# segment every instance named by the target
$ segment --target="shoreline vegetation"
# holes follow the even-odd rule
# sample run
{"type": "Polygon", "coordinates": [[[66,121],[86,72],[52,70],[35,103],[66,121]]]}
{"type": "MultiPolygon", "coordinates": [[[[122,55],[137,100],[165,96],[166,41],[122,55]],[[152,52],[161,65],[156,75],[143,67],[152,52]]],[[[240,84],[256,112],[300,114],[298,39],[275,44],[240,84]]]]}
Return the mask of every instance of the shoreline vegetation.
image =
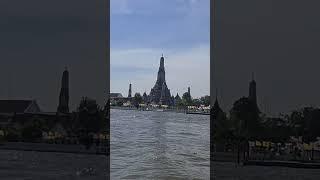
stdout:
{"type": "Polygon", "coordinates": [[[213,122],[211,126],[213,130],[211,136],[213,139],[212,148],[213,152],[212,161],[218,161],[233,162],[238,164],[249,165],[276,166],[311,168],[320,168],[320,123],[319,119],[320,115],[320,108],[310,107],[304,107],[293,111],[288,114],[282,114],[277,117],[269,117],[259,110],[256,101],[247,97],[243,97],[234,102],[233,106],[228,114],[221,109],[216,101],[215,105],[211,111],[211,118],[213,122]]]}
{"type": "Polygon", "coordinates": [[[51,144],[45,143],[19,142],[3,142],[5,143],[0,143],[0,150],[4,150],[23,151],[46,152],[63,153],[80,154],[97,155],[101,155],[108,156],[106,146],[104,148],[100,146],[92,146],[88,149],[86,149],[83,145],[79,144],[51,144]]]}
{"type": "Polygon", "coordinates": [[[102,154],[109,155],[110,151],[109,142],[110,142],[109,117],[109,106],[106,104],[104,108],[99,107],[95,100],[85,97],[81,100],[78,109],[71,113],[55,113],[51,114],[41,113],[23,113],[19,114],[15,113],[11,114],[1,114],[0,116],[2,124],[0,124],[0,149],[34,151],[57,152],[82,153],[87,154],[102,154]]]}
{"type": "Polygon", "coordinates": [[[226,161],[233,162],[244,165],[285,166],[300,166],[308,168],[309,164],[304,163],[314,163],[312,167],[320,168],[320,108],[314,107],[304,107],[294,110],[287,114],[281,114],[275,117],[269,116],[265,113],[260,111],[257,100],[256,83],[253,76],[249,84],[249,96],[240,98],[234,102],[232,107],[229,112],[225,112],[220,108],[217,98],[211,110],[211,118],[212,122],[210,125],[212,141],[211,146],[212,153],[210,158],[214,161],[226,161]]]}

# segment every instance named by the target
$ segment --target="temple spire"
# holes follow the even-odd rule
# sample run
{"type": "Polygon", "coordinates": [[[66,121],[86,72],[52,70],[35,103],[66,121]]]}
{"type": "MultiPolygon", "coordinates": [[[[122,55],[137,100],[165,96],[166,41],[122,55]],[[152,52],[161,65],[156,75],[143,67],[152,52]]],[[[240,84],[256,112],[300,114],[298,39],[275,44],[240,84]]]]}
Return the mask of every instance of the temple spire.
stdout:
{"type": "Polygon", "coordinates": [[[59,98],[59,102],[58,109],[57,111],[63,113],[69,113],[69,73],[67,69],[67,67],[63,73],[61,85],[61,89],[59,98]]]}
{"type": "Polygon", "coordinates": [[[256,107],[258,107],[257,102],[256,86],[256,81],[254,79],[254,73],[252,73],[252,80],[249,84],[249,97],[248,95],[249,100],[253,102],[254,103],[256,107]]]}
{"type": "Polygon", "coordinates": [[[152,102],[158,104],[160,104],[159,103],[168,105],[170,104],[171,96],[170,90],[168,89],[165,78],[165,73],[164,60],[163,53],[160,59],[160,64],[157,77],[156,83],[153,88],[152,87],[149,97],[150,95],[150,102],[152,102]]]}
{"type": "Polygon", "coordinates": [[[132,96],[132,86],[131,81],[129,85],[128,98],[131,98],[132,96]]]}

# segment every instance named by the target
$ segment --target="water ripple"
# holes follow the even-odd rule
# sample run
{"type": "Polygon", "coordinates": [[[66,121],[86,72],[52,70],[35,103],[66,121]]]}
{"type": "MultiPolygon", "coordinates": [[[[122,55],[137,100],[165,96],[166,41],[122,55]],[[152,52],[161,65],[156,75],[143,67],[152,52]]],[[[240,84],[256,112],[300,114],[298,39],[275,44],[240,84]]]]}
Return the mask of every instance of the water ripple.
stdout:
{"type": "Polygon", "coordinates": [[[171,113],[155,112],[133,111],[111,110],[111,179],[209,179],[209,116],[194,115],[190,115],[179,113],[171,113]]]}

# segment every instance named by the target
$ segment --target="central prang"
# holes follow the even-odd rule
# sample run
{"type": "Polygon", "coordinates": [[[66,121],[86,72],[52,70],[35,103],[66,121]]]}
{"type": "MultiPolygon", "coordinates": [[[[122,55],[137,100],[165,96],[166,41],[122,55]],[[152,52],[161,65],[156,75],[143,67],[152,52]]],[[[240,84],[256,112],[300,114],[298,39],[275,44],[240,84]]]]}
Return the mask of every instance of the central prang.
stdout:
{"type": "Polygon", "coordinates": [[[165,78],[164,58],[162,54],[162,56],[160,59],[160,66],[158,72],[157,80],[154,86],[151,90],[150,94],[150,98],[149,100],[152,104],[169,105],[169,106],[172,105],[173,102],[172,102],[170,90],[168,89],[165,78]]]}

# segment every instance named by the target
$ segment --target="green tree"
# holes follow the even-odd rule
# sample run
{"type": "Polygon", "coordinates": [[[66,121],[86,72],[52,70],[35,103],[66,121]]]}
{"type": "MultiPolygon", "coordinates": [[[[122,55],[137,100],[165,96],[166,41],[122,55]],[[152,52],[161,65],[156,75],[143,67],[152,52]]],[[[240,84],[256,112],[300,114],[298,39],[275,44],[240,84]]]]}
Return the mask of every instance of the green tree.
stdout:
{"type": "Polygon", "coordinates": [[[139,103],[140,105],[143,101],[143,99],[140,93],[135,93],[134,97],[133,98],[133,104],[137,107],[139,107],[139,103]]]}
{"type": "Polygon", "coordinates": [[[44,128],[44,122],[38,119],[31,119],[29,122],[25,123],[23,129],[22,127],[21,134],[22,138],[26,141],[30,141],[32,142],[37,140],[41,138],[42,138],[42,131],[44,128]]]}
{"type": "Polygon", "coordinates": [[[5,137],[6,141],[18,141],[20,136],[19,130],[12,128],[8,128],[7,130],[6,128],[7,132],[5,137]]]}
{"type": "Polygon", "coordinates": [[[212,125],[211,125],[213,136],[213,142],[216,143],[224,143],[228,141],[231,138],[230,125],[226,116],[226,113],[224,112],[219,108],[214,108],[214,106],[211,110],[211,115],[212,125]]]}
{"type": "Polygon", "coordinates": [[[250,101],[247,97],[242,97],[234,103],[230,113],[231,115],[231,119],[233,123],[233,127],[235,131],[235,135],[236,133],[239,138],[251,139],[255,139],[261,137],[261,127],[260,120],[259,111],[254,102],[250,101]]]}
{"type": "Polygon", "coordinates": [[[269,140],[270,140],[273,142],[287,142],[288,138],[289,139],[291,132],[290,133],[290,128],[287,123],[285,119],[286,118],[282,118],[278,117],[280,118],[266,118],[265,122],[263,124],[264,130],[263,128],[262,132],[264,136],[264,139],[269,140]]]}
{"type": "Polygon", "coordinates": [[[262,129],[259,110],[255,103],[248,98],[246,97],[242,97],[234,103],[230,113],[231,115],[232,127],[232,131],[234,138],[237,143],[238,149],[237,147],[238,157],[238,164],[240,161],[240,152],[243,151],[244,155],[243,153],[244,158],[246,158],[245,154],[248,154],[249,146],[248,141],[250,140],[254,140],[263,138],[262,129]]]}
{"type": "Polygon", "coordinates": [[[76,120],[76,126],[78,134],[79,139],[81,144],[85,145],[87,149],[89,149],[93,142],[92,135],[91,137],[90,133],[97,133],[105,131],[107,127],[107,121],[106,112],[102,109],[98,105],[95,100],[86,97],[82,98],[82,99],[78,108],[76,120]]]}
{"type": "Polygon", "coordinates": [[[77,117],[78,115],[77,122],[78,128],[83,130],[86,132],[94,132],[94,133],[102,131],[106,128],[107,121],[106,120],[105,113],[99,106],[96,102],[95,100],[84,97],[81,101],[79,106],[78,108],[77,117]]]}
{"type": "Polygon", "coordinates": [[[187,92],[185,92],[182,97],[182,102],[185,106],[189,106],[193,105],[192,99],[191,95],[187,92]]]}
{"type": "Polygon", "coordinates": [[[210,98],[211,97],[207,95],[200,98],[202,104],[206,106],[209,106],[211,101],[210,98]]]}
{"type": "Polygon", "coordinates": [[[320,136],[320,132],[319,134],[320,128],[320,121],[319,123],[320,115],[320,109],[311,107],[305,107],[301,109],[293,111],[288,117],[289,117],[289,122],[290,126],[293,130],[293,134],[296,136],[302,136],[304,142],[310,142],[315,141],[317,136],[320,136]]]}
{"type": "Polygon", "coordinates": [[[123,105],[123,101],[118,100],[117,102],[116,100],[116,106],[122,106],[123,105]]]}
{"type": "Polygon", "coordinates": [[[198,106],[198,107],[202,104],[200,99],[194,99],[193,98],[192,103],[194,106],[198,106]]]}
{"type": "Polygon", "coordinates": [[[175,98],[175,106],[179,108],[180,107],[184,106],[181,98],[177,92],[177,94],[175,98]]]}

